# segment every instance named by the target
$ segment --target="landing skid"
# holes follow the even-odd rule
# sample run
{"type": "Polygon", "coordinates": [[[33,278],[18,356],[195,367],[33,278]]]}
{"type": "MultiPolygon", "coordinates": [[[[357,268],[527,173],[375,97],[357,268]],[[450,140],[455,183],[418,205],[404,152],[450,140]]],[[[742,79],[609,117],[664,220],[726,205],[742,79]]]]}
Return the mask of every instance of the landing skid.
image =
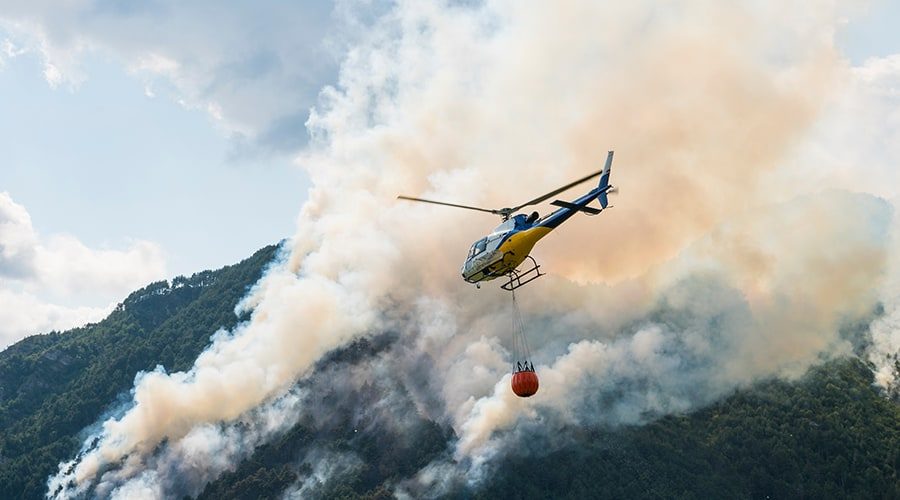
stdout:
{"type": "Polygon", "coordinates": [[[531,261],[532,266],[523,271],[514,270],[507,274],[508,281],[501,286],[501,288],[508,291],[512,291],[546,274],[540,271],[540,265],[537,264],[534,258],[529,255],[527,259],[531,261]]]}

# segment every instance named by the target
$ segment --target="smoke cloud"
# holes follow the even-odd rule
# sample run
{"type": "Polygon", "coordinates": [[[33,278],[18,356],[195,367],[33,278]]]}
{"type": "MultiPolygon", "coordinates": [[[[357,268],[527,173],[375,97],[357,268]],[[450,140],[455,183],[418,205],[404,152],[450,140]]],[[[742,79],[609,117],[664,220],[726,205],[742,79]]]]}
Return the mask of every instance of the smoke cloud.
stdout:
{"type": "Polygon", "coordinates": [[[667,278],[655,302],[638,322],[624,328],[611,340],[587,339],[571,343],[549,366],[537,366],[543,383],[540,393],[525,403],[508,390],[508,379],[499,381],[491,393],[477,400],[456,427],[461,431],[456,458],[468,456],[483,460],[506,442],[501,433],[500,444],[490,442],[493,434],[512,427],[520,417],[543,418],[540,414],[553,411],[553,419],[571,424],[610,425],[642,423],[666,414],[681,413],[709,402],[740,386],[769,375],[800,376],[810,364],[825,357],[852,353],[852,345],[838,333],[840,322],[869,315],[879,292],[870,286],[884,273],[888,226],[893,208],[885,201],[866,195],[831,192],[773,208],[770,214],[758,214],[723,226],[687,249],[668,269],[683,267],[691,271],[667,278]],[[785,231],[773,234],[768,229],[779,221],[785,231]],[[782,255],[768,251],[789,250],[797,255],[782,255]],[[739,265],[747,259],[755,265],[739,265]]]}
{"type": "MultiPolygon", "coordinates": [[[[330,412],[349,407],[363,434],[406,424],[409,413],[451,426],[456,435],[451,451],[398,486],[398,494],[435,495],[459,481],[477,483],[484,465],[523,436],[567,424],[620,425],[691,410],[760,377],[797,375],[817,360],[851,352],[837,331],[843,322],[872,314],[887,268],[892,205],[872,195],[810,188],[787,182],[801,147],[847,68],[832,44],[838,8],[829,1],[813,10],[799,2],[752,2],[742,7],[698,0],[663,5],[646,0],[617,5],[575,2],[495,1],[475,4],[401,2],[374,20],[347,55],[337,87],[324,89],[307,125],[314,142],[299,159],[314,184],[284,255],[240,305],[251,317],[231,332],[220,331],[188,372],[168,373],[161,369],[136,377],[132,404],[87,441],[83,452],[49,480],[50,493],[56,497],[196,494],[202,486],[306,414],[312,428],[328,429],[330,412]],[[520,293],[542,389],[532,400],[518,400],[508,389],[509,296],[490,285],[476,292],[455,274],[466,248],[495,222],[474,213],[395,202],[401,192],[479,206],[503,206],[524,200],[598,168],[607,149],[617,149],[612,179],[624,192],[600,218],[576,218],[539,245],[535,255],[552,275],[520,293]],[[383,380],[378,399],[354,406],[284,396],[318,378],[321,358],[351,341],[385,332],[398,335],[388,350],[329,376],[327,387],[357,391],[363,380],[383,380]]],[[[312,449],[306,460],[317,465],[288,492],[298,496],[357,464],[355,457],[312,449]]]]}
{"type": "Polygon", "coordinates": [[[890,238],[887,278],[883,282],[879,297],[885,310],[884,315],[878,318],[870,324],[871,342],[868,351],[868,360],[875,365],[875,380],[877,384],[886,390],[894,399],[900,399],[900,266],[900,247],[900,225],[895,218],[891,229],[890,238]]]}

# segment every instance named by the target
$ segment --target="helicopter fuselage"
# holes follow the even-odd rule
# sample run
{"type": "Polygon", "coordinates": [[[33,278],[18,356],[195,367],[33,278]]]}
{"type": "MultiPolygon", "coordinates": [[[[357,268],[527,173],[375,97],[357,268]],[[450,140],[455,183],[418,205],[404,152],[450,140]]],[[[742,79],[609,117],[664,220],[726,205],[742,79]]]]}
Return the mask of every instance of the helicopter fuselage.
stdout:
{"type": "Polygon", "coordinates": [[[491,280],[509,273],[518,267],[525,259],[539,239],[548,234],[553,229],[535,224],[527,224],[525,215],[519,214],[502,223],[490,234],[474,243],[470,249],[468,256],[461,270],[461,274],[465,281],[472,283],[491,280]]]}
{"type": "Polygon", "coordinates": [[[612,187],[604,185],[593,190],[574,201],[569,203],[540,220],[535,212],[530,218],[518,213],[499,225],[488,235],[473,244],[461,269],[461,275],[465,281],[476,284],[510,274],[526,259],[537,242],[561,224],[580,211],[594,215],[600,211],[586,207],[588,204],[607,192],[612,187]]]}

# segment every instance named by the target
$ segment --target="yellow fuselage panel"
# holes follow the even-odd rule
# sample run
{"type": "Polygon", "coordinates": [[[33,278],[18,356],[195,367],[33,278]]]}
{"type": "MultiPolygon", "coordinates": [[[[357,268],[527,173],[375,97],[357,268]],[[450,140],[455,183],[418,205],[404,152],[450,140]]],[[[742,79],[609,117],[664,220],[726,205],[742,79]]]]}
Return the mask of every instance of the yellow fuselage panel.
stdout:
{"type": "Polygon", "coordinates": [[[505,240],[493,253],[498,256],[492,259],[491,263],[465,276],[469,282],[489,281],[512,272],[524,261],[537,242],[552,231],[552,228],[538,226],[514,234],[505,240]]]}
{"type": "Polygon", "coordinates": [[[498,249],[504,256],[503,260],[505,271],[509,272],[517,268],[525,259],[539,240],[551,232],[551,228],[539,226],[523,231],[519,232],[509,237],[498,249]]]}

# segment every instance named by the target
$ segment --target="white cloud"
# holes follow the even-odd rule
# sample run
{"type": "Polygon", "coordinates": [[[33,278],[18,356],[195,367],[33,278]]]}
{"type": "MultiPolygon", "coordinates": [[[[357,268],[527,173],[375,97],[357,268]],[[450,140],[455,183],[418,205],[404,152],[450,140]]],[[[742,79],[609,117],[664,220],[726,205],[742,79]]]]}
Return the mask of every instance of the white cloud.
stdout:
{"type": "Polygon", "coordinates": [[[304,124],[321,86],[335,78],[338,58],[333,55],[331,2],[259,2],[225,8],[211,0],[189,3],[166,1],[130,4],[99,1],[57,2],[8,2],[0,0],[0,31],[7,31],[10,41],[41,55],[44,62],[44,75],[49,85],[76,87],[88,77],[80,66],[85,53],[100,52],[115,57],[156,94],[166,96],[191,108],[207,111],[225,133],[234,138],[236,145],[253,145],[259,150],[295,151],[306,142],[304,124]]]}
{"type": "Polygon", "coordinates": [[[8,39],[0,40],[0,70],[5,66],[7,60],[13,59],[24,53],[25,51],[19,48],[8,39]]]}
{"type": "Polygon", "coordinates": [[[900,96],[900,54],[893,54],[885,57],[875,57],[867,59],[862,65],[854,69],[855,74],[862,83],[870,85],[870,88],[878,93],[895,97],[900,96]]]}
{"type": "Polygon", "coordinates": [[[7,192],[0,192],[0,305],[0,349],[26,336],[51,330],[63,330],[101,319],[130,291],[147,283],[165,276],[165,261],[161,247],[151,242],[134,240],[123,250],[90,248],[71,235],[55,234],[44,238],[34,229],[30,216],[24,206],[16,203],[7,192]]]}
{"type": "Polygon", "coordinates": [[[21,292],[0,288],[0,323],[0,348],[4,348],[26,336],[37,333],[44,333],[54,330],[61,331],[103,319],[113,308],[115,303],[100,307],[67,307],[46,302],[27,292],[21,292]]]}
{"type": "Polygon", "coordinates": [[[1,192],[0,197],[0,277],[30,277],[35,273],[34,264],[34,251],[37,244],[37,236],[33,230],[30,217],[24,207],[15,203],[7,192],[1,192]]]}

